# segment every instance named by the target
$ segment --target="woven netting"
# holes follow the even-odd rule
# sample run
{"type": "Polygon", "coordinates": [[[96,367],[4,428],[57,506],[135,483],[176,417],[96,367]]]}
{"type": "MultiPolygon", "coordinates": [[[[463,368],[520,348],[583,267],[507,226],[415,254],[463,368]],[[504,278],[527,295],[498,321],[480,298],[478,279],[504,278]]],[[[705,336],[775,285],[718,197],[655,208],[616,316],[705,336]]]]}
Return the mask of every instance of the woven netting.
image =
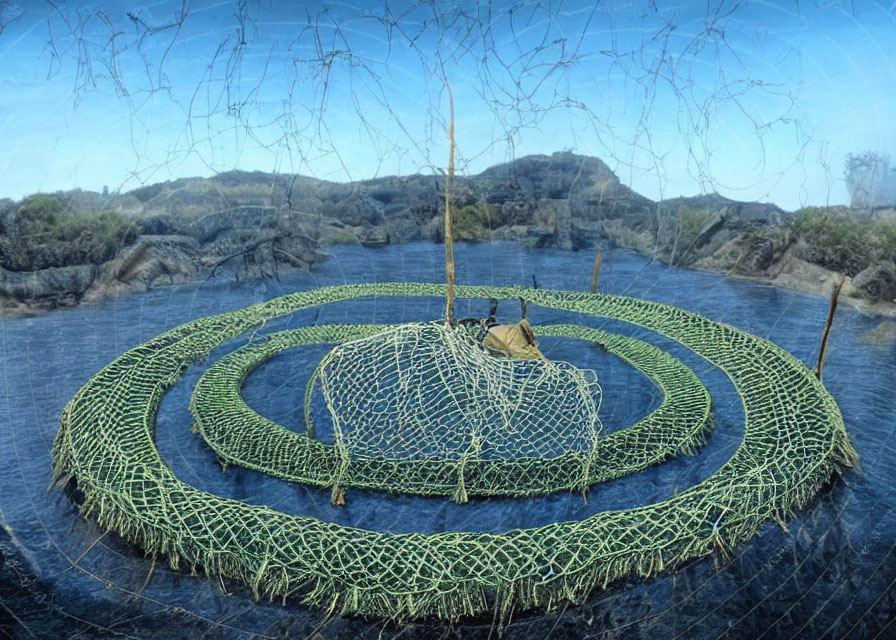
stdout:
{"type": "Polygon", "coordinates": [[[408,324],[338,346],[323,359],[317,371],[326,404],[332,416],[337,446],[345,448],[349,456],[379,456],[417,459],[437,457],[443,459],[549,457],[571,450],[593,449],[601,427],[598,412],[601,391],[595,371],[579,369],[566,362],[543,360],[520,360],[493,356],[463,328],[452,328],[443,323],[408,324]]]}
{"type": "Polygon", "coordinates": [[[207,355],[212,349],[269,319],[309,306],[367,296],[445,296],[445,286],[399,282],[336,287],[296,293],[234,312],[202,318],[173,329],[121,355],[83,386],[64,410],[54,448],[55,478],[62,482],[74,476],[84,496],[82,512],[154,554],[164,554],[175,569],[182,563],[247,583],[257,595],[299,596],[330,611],[371,614],[400,619],[430,614],[451,618],[493,609],[499,618],[515,607],[550,606],[565,600],[579,601],[596,588],[633,573],[646,576],[718,550],[725,553],[754,534],[761,523],[771,519],[783,522],[793,508],[803,507],[842,465],[852,465],[856,458],[835,402],[806,366],[770,342],[678,308],[624,297],[556,291],[458,286],[457,296],[477,298],[524,297],[530,304],[633,322],[675,339],[728,374],[745,405],[744,441],[731,458],[710,478],[660,503],[495,535],[471,532],[392,534],[355,529],[207,494],[179,481],[161,459],[152,439],[160,399],[190,363],[207,355]]]}
{"type": "MultiPolygon", "coordinates": [[[[315,429],[310,419],[312,377],[304,400],[308,435],[284,428],[253,411],[240,396],[241,385],[252,370],[283,350],[319,342],[341,342],[399,334],[397,325],[320,325],[271,334],[261,343],[251,343],[216,361],[197,382],[190,404],[198,431],[222,461],[258,470],[287,480],[325,487],[353,487],[428,495],[450,495],[460,500],[469,495],[527,496],[577,489],[637,472],[680,453],[691,454],[700,446],[713,426],[710,394],[694,373],[674,357],[641,340],[578,325],[554,325],[533,327],[539,337],[569,337],[594,343],[640,370],[664,396],[659,406],[632,426],[602,436],[590,448],[570,448],[558,455],[505,458],[470,457],[455,460],[434,458],[406,459],[378,454],[344,456],[342,450],[312,438],[315,429]]],[[[369,386],[377,385],[377,379],[370,379],[369,386]]]]}

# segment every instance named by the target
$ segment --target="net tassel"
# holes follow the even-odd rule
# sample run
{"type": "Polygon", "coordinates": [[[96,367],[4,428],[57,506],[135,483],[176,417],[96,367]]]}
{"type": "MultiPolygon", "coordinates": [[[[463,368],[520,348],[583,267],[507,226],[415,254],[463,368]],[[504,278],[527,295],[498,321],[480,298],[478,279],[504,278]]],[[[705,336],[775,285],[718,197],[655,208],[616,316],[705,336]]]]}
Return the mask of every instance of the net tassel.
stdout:
{"type": "Polygon", "coordinates": [[[463,471],[463,464],[461,464],[459,468],[458,477],[458,481],[454,492],[452,495],[452,500],[457,503],[464,504],[469,501],[465,486],[463,471]]]}
{"type": "Polygon", "coordinates": [[[345,506],[346,502],[345,503],[344,491],[338,486],[334,486],[331,493],[331,504],[334,506],[345,506]]]}

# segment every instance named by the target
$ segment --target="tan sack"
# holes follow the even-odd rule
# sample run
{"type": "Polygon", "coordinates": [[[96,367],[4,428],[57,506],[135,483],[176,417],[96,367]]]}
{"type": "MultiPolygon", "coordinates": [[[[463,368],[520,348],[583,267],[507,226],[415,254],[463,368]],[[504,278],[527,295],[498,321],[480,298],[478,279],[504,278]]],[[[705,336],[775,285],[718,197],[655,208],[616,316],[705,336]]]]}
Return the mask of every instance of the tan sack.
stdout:
{"type": "Polygon", "coordinates": [[[546,359],[539,350],[532,327],[526,319],[522,319],[518,323],[494,325],[488,329],[483,343],[485,347],[492,351],[498,352],[514,359],[546,359]]]}

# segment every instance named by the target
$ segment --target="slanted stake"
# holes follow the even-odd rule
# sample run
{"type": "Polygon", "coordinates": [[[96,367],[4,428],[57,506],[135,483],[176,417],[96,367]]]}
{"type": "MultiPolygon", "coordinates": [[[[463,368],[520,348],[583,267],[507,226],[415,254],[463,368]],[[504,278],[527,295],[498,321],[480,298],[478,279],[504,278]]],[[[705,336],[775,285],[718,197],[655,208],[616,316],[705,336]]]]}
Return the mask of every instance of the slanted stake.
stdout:
{"type": "Polygon", "coordinates": [[[841,276],[840,280],[834,287],[832,293],[827,317],[823,333],[816,369],[816,376],[820,381],[822,377],[822,372],[826,355],[828,340],[841,289],[845,281],[845,276],[841,276]]]}

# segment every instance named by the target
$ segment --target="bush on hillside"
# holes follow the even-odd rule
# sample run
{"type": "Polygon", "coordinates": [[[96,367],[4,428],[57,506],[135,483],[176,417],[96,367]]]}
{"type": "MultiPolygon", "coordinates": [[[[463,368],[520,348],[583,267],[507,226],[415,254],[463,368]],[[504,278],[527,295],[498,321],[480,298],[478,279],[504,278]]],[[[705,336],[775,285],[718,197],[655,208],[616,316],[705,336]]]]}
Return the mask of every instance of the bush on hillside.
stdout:
{"type": "Polygon", "coordinates": [[[487,204],[474,204],[465,206],[454,212],[453,220],[455,240],[466,241],[481,241],[489,239],[491,231],[504,224],[501,208],[495,205],[487,204]]]}
{"type": "Polygon", "coordinates": [[[133,242],[139,234],[139,228],[136,223],[116,212],[108,211],[97,213],[68,211],[61,199],[54,195],[38,194],[24,199],[13,213],[8,217],[0,257],[0,265],[8,269],[20,271],[89,263],[98,264],[112,258],[123,247],[133,242]]]}
{"type": "Polygon", "coordinates": [[[853,275],[870,265],[885,261],[896,261],[896,220],[876,220],[852,217],[845,208],[807,207],[796,212],[790,224],[797,238],[805,242],[818,257],[818,261],[824,266],[853,275]]]}

